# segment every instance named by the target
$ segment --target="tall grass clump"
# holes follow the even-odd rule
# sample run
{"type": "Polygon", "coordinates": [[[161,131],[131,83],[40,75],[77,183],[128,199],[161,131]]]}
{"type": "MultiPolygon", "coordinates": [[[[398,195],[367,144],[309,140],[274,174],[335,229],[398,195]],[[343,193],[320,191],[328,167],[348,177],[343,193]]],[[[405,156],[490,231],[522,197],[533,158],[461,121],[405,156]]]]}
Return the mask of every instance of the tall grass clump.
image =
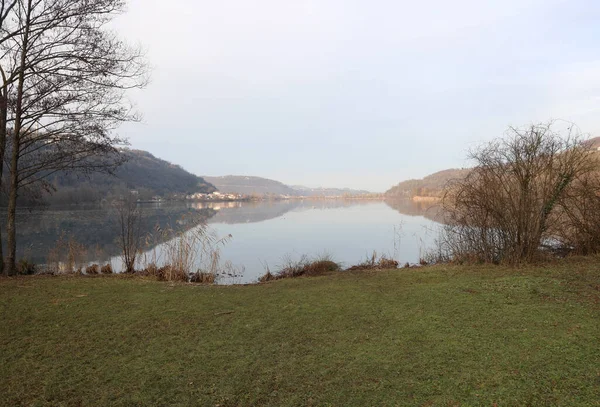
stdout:
{"type": "Polygon", "coordinates": [[[358,264],[352,266],[347,269],[348,271],[369,270],[377,270],[394,269],[398,268],[399,263],[395,260],[384,254],[380,254],[378,255],[376,251],[373,251],[371,255],[366,256],[364,261],[358,264]]]}
{"type": "Polygon", "coordinates": [[[286,278],[294,278],[304,276],[317,276],[341,270],[341,266],[337,262],[333,261],[330,255],[325,254],[312,259],[304,254],[299,259],[295,259],[290,255],[286,255],[283,257],[282,262],[278,269],[279,270],[272,274],[270,270],[267,265],[265,274],[259,278],[259,282],[263,282],[286,278]]]}
{"type": "Polygon", "coordinates": [[[48,252],[46,260],[46,271],[56,274],[67,273],[72,273],[83,269],[86,265],[87,253],[87,249],[80,243],[75,240],[72,236],[68,236],[63,232],[59,237],[54,246],[48,252]]]}
{"type": "Polygon", "coordinates": [[[221,263],[221,249],[231,240],[232,236],[219,237],[202,222],[188,219],[184,222],[193,222],[197,225],[186,231],[174,229],[170,227],[164,228],[155,228],[154,233],[147,237],[147,243],[152,245],[151,241],[164,241],[164,243],[155,246],[154,250],[146,254],[144,258],[146,265],[142,271],[147,274],[155,277],[162,281],[179,281],[210,284],[214,283],[221,277],[238,277],[241,271],[228,262],[221,263]]]}

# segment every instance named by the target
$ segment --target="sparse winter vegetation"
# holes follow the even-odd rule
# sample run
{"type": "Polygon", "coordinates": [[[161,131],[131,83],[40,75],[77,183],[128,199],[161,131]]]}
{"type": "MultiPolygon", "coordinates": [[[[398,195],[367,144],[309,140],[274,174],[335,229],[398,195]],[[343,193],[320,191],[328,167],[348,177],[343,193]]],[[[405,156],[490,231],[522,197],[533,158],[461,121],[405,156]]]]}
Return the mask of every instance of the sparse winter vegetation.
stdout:
{"type": "Polygon", "coordinates": [[[505,137],[494,141],[474,151],[471,156],[476,165],[467,176],[450,185],[444,198],[445,220],[446,225],[442,231],[440,252],[450,259],[457,261],[500,263],[514,264],[539,260],[549,251],[583,253],[594,253],[600,248],[595,242],[600,232],[596,218],[591,212],[598,204],[600,187],[597,183],[599,171],[597,151],[587,148],[577,128],[570,124],[561,130],[556,123],[509,129],[505,137]]]}
{"type": "Polygon", "coordinates": [[[498,139],[507,123],[552,116],[578,120],[585,132],[600,130],[599,1],[579,0],[377,2],[267,1],[0,0],[0,208],[0,330],[0,406],[78,407],[105,406],[383,406],[600,407],[600,137],[591,138],[572,123],[557,121],[510,128],[498,139]]]}

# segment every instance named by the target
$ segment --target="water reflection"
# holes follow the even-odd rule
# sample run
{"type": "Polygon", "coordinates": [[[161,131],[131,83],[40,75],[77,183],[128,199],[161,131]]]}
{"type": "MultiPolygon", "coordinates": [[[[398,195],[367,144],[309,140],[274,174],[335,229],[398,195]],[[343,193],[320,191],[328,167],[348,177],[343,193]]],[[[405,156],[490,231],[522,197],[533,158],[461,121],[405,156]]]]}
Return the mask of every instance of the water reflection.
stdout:
{"type": "MultiPolygon", "coordinates": [[[[116,214],[111,208],[102,207],[92,208],[48,208],[40,210],[22,210],[17,213],[17,258],[25,257],[38,264],[45,263],[47,254],[54,248],[59,239],[74,241],[87,249],[87,259],[105,261],[119,254],[120,250],[117,244],[118,226],[116,214]]],[[[142,235],[146,236],[158,228],[162,229],[173,228],[180,230],[186,230],[215,216],[216,211],[210,208],[190,209],[183,206],[172,206],[156,204],[144,204],[144,215],[141,227],[142,235]]],[[[5,212],[0,215],[4,222],[0,223],[4,229],[6,216],[5,212]]]]}
{"type": "MultiPolygon", "coordinates": [[[[432,240],[432,229],[440,218],[438,208],[430,203],[421,203],[408,200],[392,201],[324,200],[287,200],[281,201],[170,204],[166,203],[144,204],[143,236],[153,234],[152,244],[145,249],[150,251],[160,247],[169,237],[154,232],[168,228],[184,232],[202,223],[207,223],[217,236],[233,235],[233,240],[223,249],[222,258],[246,269],[245,282],[256,280],[267,264],[274,270],[284,255],[314,255],[327,250],[336,260],[349,265],[361,261],[374,250],[392,256],[400,262],[415,263],[432,240]]],[[[26,257],[36,263],[45,263],[47,255],[61,237],[70,238],[87,248],[88,261],[104,261],[112,260],[113,266],[119,269],[116,257],[121,253],[117,244],[118,226],[114,210],[104,207],[22,211],[18,213],[18,257],[26,257]]]]}
{"type": "Polygon", "coordinates": [[[402,214],[410,216],[422,216],[433,221],[442,223],[443,219],[443,214],[441,204],[439,201],[425,202],[417,202],[410,199],[388,199],[384,201],[388,206],[402,214]]]}
{"type": "Polygon", "coordinates": [[[209,223],[224,223],[231,224],[260,222],[279,217],[301,205],[301,201],[291,200],[278,201],[243,202],[207,203],[194,203],[189,205],[195,208],[209,208],[216,211],[215,216],[210,218],[209,223]]]}

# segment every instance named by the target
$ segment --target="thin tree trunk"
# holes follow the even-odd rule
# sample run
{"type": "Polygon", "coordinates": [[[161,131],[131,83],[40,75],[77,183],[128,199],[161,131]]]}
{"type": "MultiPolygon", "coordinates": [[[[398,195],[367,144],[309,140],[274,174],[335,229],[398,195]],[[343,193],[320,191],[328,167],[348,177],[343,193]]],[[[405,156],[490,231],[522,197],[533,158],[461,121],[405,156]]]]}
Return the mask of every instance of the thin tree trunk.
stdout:
{"type": "Polygon", "coordinates": [[[7,274],[11,275],[16,273],[16,212],[18,192],[18,165],[20,145],[22,121],[22,110],[24,79],[26,61],[26,57],[28,50],[28,46],[31,14],[32,10],[32,0],[28,0],[23,41],[21,52],[20,66],[18,78],[16,107],[15,112],[15,122],[12,137],[12,145],[10,170],[9,191],[7,223],[7,247],[8,251],[6,261],[7,274]]]}
{"type": "MultiPolygon", "coordinates": [[[[6,86],[3,92],[0,93],[0,188],[3,174],[3,167],[6,144],[7,124],[7,109],[6,86]]],[[[5,272],[3,251],[2,244],[2,238],[1,227],[0,229],[0,274],[4,274],[5,272]]]]}
{"type": "MultiPolygon", "coordinates": [[[[8,114],[8,87],[7,78],[4,70],[0,65],[0,73],[2,77],[2,82],[3,86],[0,92],[0,188],[2,185],[2,178],[3,174],[6,145],[7,128],[8,124],[7,120],[8,114]]],[[[2,13],[0,13],[0,28],[4,26],[4,22],[10,12],[18,1],[15,0],[10,3],[6,9],[4,7],[4,0],[2,3],[2,13]]],[[[0,274],[5,274],[5,267],[2,243],[2,238],[1,227],[0,230],[0,274]]]]}
{"type": "MultiPolygon", "coordinates": [[[[9,184],[9,188],[7,223],[7,243],[6,272],[10,275],[16,274],[16,227],[15,223],[16,219],[16,204],[17,198],[18,178],[17,180],[18,153],[13,152],[11,160],[11,168],[9,184]]],[[[13,148],[17,149],[17,145],[14,144],[17,137],[13,135],[13,148]]]]}

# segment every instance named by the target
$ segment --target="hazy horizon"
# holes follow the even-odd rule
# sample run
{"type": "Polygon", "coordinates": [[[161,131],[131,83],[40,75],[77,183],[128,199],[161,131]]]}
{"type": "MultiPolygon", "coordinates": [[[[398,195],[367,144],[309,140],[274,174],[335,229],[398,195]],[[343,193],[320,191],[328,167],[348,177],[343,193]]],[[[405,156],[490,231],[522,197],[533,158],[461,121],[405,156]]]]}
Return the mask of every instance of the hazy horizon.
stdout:
{"type": "Polygon", "coordinates": [[[405,179],[418,178],[443,169],[466,167],[465,152],[476,144],[500,136],[508,126],[558,119],[572,121],[592,137],[600,135],[600,60],[598,47],[600,3],[589,0],[510,0],[489,4],[473,0],[412,2],[315,0],[284,2],[272,0],[211,2],[184,0],[157,2],[130,0],[127,13],[119,18],[114,26],[120,37],[143,45],[153,70],[151,86],[131,95],[145,118],[142,124],[126,124],[118,133],[129,138],[132,148],[143,149],[199,175],[250,175],[273,179],[288,184],[383,191],[405,179]]]}

